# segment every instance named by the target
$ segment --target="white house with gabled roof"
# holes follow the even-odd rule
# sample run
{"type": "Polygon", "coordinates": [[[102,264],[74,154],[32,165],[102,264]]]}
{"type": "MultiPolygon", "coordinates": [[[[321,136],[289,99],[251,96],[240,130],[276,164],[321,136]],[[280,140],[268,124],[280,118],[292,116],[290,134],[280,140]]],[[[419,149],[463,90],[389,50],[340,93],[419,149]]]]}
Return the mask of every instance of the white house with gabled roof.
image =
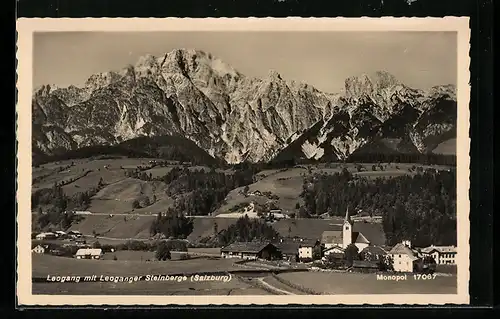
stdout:
{"type": "Polygon", "coordinates": [[[421,249],[421,254],[428,256],[432,256],[436,263],[437,264],[456,264],[457,246],[437,246],[431,245],[431,246],[421,249]]]}
{"type": "Polygon", "coordinates": [[[101,258],[103,254],[102,249],[98,248],[93,249],[91,248],[82,248],[78,250],[75,255],[75,258],[80,259],[99,259],[101,258]]]}
{"type": "Polygon", "coordinates": [[[403,241],[403,242],[396,244],[388,253],[391,257],[393,261],[393,267],[394,271],[399,272],[413,272],[415,268],[415,264],[421,259],[417,251],[413,250],[409,241],[403,241]]]}

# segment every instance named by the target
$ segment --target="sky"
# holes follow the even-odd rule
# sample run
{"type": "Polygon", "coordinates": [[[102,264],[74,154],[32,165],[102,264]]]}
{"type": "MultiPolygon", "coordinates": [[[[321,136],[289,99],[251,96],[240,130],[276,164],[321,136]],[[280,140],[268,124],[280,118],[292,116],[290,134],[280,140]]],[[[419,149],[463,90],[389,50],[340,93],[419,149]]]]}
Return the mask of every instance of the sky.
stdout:
{"type": "Polygon", "coordinates": [[[34,33],[33,80],[34,87],[44,84],[53,84],[64,87],[70,85],[82,86],[92,74],[109,71],[117,71],[129,64],[135,64],[139,57],[148,54],[160,56],[175,49],[196,49],[211,53],[247,76],[263,78],[272,70],[278,71],[284,79],[305,82],[325,92],[336,93],[343,89],[347,77],[383,70],[393,74],[400,81],[414,88],[425,89],[435,85],[456,84],[457,70],[457,32],[356,32],[342,31],[304,32],[257,32],[233,32],[209,31],[203,32],[177,31],[175,32],[54,32],[34,33]]]}

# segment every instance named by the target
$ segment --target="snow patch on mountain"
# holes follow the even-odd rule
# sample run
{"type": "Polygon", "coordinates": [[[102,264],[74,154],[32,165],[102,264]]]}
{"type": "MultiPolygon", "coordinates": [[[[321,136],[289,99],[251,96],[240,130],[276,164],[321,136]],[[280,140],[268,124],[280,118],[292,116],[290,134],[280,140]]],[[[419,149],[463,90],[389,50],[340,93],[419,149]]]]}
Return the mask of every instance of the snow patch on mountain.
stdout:
{"type": "Polygon", "coordinates": [[[306,142],[302,144],[302,151],[306,157],[306,158],[310,159],[313,158],[316,160],[320,159],[324,154],[324,149],[320,147],[315,143],[311,143],[307,140],[306,142]]]}
{"type": "MultiPolygon", "coordinates": [[[[33,98],[33,123],[44,128],[53,126],[58,129],[41,129],[35,137],[35,144],[48,153],[59,147],[71,148],[98,143],[110,144],[144,135],[180,134],[188,138],[211,155],[235,164],[245,160],[253,162],[270,160],[291,143],[295,143],[317,123],[323,121],[320,131],[298,148],[309,158],[324,157],[323,143],[330,143],[339,158],[344,158],[369,141],[374,127],[387,121],[409,106],[421,114],[432,109],[440,98],[456,99],[454,86],[436,86],[429,93],[412,89],[399,82],[388,72],[379,72],[348,78],[342,93],[325,93],[306,83],[285,80],[277,71],[271,70],[265,78],[259,79],[245,76],[220,59],[200,50],[190,49],[177,49],[158,57],[146,55],[121,70],[99,73],[91,76],[82,88],[75,87],[59,88],[48,85],[36,89],[33,98]],[[332,117],[346,111],[348,115],[332,121],[332,117]]],[[[415,131],[410,138],[420,150],[425,150],[425,139],[430,135],[440,135],[454,128],[453,121],[433,121],[433,112],[427,114],[417,130],[414,123],[407,123],[415,131]]]]}

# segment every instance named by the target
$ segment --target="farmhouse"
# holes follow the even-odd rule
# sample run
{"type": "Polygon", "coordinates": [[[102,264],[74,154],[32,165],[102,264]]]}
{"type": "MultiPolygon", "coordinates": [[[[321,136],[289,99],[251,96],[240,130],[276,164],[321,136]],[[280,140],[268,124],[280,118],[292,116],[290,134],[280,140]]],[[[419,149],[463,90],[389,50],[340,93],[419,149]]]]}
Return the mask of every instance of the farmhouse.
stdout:
{"type": "Polygon", "coordinates": [[[66,234],[66,232],[62,231],[56,231],[56,233],[55,231],[56,235],[60,237],[61,236],[65,236],[66,234]]]}
{"type": "Polygon", "coordinates": [[[300,242],[299,249],[299,260],[315,259],[314,252],[314,250],[318,248],[320,249],[320,253],[319,253],[321,256],[321,244],[319,240],[313,241],[309,240],[305,240],[305,241],[300,242]]]}
{"type": "Polygon", "coordinates": [[[81,248],[76,252],[75,257],[78,259],[99,259],[101,258],[103,254],[102,249],[99,249],[81,248]]]}
{"type": "Polygon", "coordinates": [[[254,259],[266,259],[268,260],[281,258],[281,253],[277,247],[271,243],[267,242],[237,242],[224,247],[221,250],[221,256],[224,258],[231,258],[254,259]]]}
{"type": "Polygon", "coordinates": [[[46,246],[38,245],[36,246],[32,249],[33,254],[34,253],[42,254],[45,253],[46,249],[46,246]]]}
{"type": "Polygon", "coordinates": [[[373,245],[375,246],[369,246],[363,249],[360,253],[363,257],[364,260],[379,260],[383,258],[388,255],[388,251],[387,251],[383,248],[379,246],[373,245]]]}
{"type": "Polygon", "coordinates": [[[354,222],[350,218],[348,210],[347,209],[343,225],[340,227],[336,227],[336,229],[324,231],[322,235],[322,242],[325,246],[326,250],[327,249],[337,246],[344,249],[352,243],[361,251],[367,247],[371,244],[370,240],[362,233],[358,231],[353,231],[354,226],[354,222]]]}
{"type": "Polygon", "coordinates": [[[320,243],[318,240],[298,239],[292,239],[284,240],[282,239],[280,243],[276,244],[282,255],[283,259],[290,261],[296,261],[306,259],[313,259],[313,254],[314,248],[320,245],[320,243]]]}
{"type": "Polygon", "coordinates": [[[299,243],[291,241],[292,242],[281,242],[277,244],[276,245],[279,250],[281,252],[283,260],[294,261],[298,261],[299,257],[299,243]]]}
{"type": "Polygon", "coordinates": [[[417,252],[411,249],[411,243],[408,241],[404,241],[401,243],[396,244],[389,252],[389,256],[390,255],[393,261],[393,265],[394,271],[399,272],[414,272],[418,264],[421,259],[417,252]]]}
{"type": "Polygon", "coordinates": [[[55,233],[49,232],[43,232],[45,233],[41,233],[37,235],[36,234],[36,239],[40,240],[47,239],[55,239],[57,237],[55,233]]]}
{"type": "Polygon", "coordinates": [[[342,247],[338,245],[333,245],[335,246],[329,246],[329,248],[325,248],[324,253],[323,251],[324,256],[328,256],[332,254],[341,255],[345,254],[344,253],[344,249],[342,247]]]}
{"type": "Polygon", "coordinates": [[[421,252],[424,256],[431,256],[435,260],[436,264],[456,264],[456,257],[457,251],[456,246],[436,246],[432,245],[421,250],[421,252]]]}
{"type": "Polygon", "coordinates": [[[72,230],[68,232],[68,235],[75,237],[82,237],[82,236],[81,232],[74,230],[72,230]]]}

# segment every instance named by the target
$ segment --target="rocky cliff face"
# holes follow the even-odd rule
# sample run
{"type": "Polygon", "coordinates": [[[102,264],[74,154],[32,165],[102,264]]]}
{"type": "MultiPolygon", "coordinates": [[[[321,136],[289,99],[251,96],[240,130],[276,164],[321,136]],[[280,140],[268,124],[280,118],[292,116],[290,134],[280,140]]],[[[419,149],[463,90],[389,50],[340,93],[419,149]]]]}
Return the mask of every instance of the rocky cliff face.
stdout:
{"type": "Polygon", "coordinates": [[[367,75],[347,79],[345,94],[330,94],[322,92],[309,85],[285,80],[276,71],[270,71],[265,79],[248,78],[211,54],[195,50],[175,50],[161,57],[145,56],[118,72],[107,72],[91,76],[83,87],[59,88],[47,85],[39,88],[34,92],[32,103],[33,115],[33,149],[47,154],[98,144],[111,145],[140,136],[182,135],[193,141],[212,156],[221,158],[230,163],[266,161],[271,159],[287,146],[302,141],[301,152],[307,157],[322,158],[321,146],[328,141],[338,158],[344,158],[380,134],[409,135],[421,152],[438,142],[442,133],[454,129],[456,118],[456,99],[453,86],[437,87],[426,93],[406,87],[388,73],[380,72],[371,77],[367,75]],[[299,138],[319,123],[321,127],[317,136],[309,136],[306,142],[299,138]],[[391,124],[390,128],[385,128],[384,123],[391,124]]]}
{"type": "Polygon", "coordinates": [[[327,155],[335,159],[345,159],[354,152],[360,150],[366,146],[372,151],[382,148],[373,146],[378,143],[383,145],[383,149],[401,153],[430,152],[441,142],[456,137],[456,127],[457,109],[455,87],[451,85],[433,87],[427,92],[410,88],[396,80],[393,75],[386,72],[377,72],[373,74],[348,78],[345,82],[345,91],[337,101],[337,107],[328,118],[320,120],[315,126],[308,131],[303,133],[303,138],[287,146],[279,156],[283,157],[298,156],[317,159],[327,155]],[[299,145],[302,150],[302,154],[298,153],[299,145]]]}

